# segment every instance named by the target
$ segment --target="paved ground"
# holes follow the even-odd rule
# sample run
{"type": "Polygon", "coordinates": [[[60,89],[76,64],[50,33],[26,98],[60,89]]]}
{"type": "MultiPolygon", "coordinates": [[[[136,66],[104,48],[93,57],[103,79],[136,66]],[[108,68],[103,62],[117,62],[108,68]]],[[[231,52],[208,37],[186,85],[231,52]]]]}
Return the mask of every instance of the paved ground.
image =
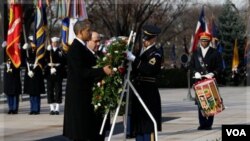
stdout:
{"type": "MultiPolygon", "coordinates": [[[[250,87],[220,87],[220,91],[225,103],[226,108],[223,112],[216,115],[213,127],[213,130],[207,131],[198,131],[197,128],[198,124],[197,109],[193,101],[186,100],[188,91],[187,89],[161,89],[160,91],[162,99],[163,121],[163,131],[158,133],[158,141],[214,141],[221,140],[221,124],[250,124],[250,87]]],[[[40,115],[28,115],[29,109],[29,104],[27,100],[20,103],[20,110],[18,115],[7,115],[6,113],[7,109],[6,104],[0,104],[0,141],[32,141],[36,140],[43,141],[68,141],[67,139],[61,136],[62,132],[63,110],[63,103],[61,106],[61,113],[57,116],[53,116],[49,115],[49,109],[45,97],[42,101],[42,110],[40,115]]],[[[123,141],[123,134],[122,117],[120,116],[117,121],[115,132],[111,139],[113,141],[123,141]]],[[[126,139],[129,141],[133,141],[135,139],[126,139]]]]}

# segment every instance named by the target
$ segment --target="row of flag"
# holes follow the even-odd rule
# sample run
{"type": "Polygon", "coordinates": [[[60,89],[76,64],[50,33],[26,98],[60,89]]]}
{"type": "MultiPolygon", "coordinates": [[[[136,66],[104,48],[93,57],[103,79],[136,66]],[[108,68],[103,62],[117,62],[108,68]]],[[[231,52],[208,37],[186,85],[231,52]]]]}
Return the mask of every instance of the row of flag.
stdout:
{"type": "MultiPolygon", "coordinates": [[[[84,0],[56,0],[57,10],[57,18],[62,19],[62,26],[61,35],[63,48],[67,52],[69,44],[74,40],[75,35],[73,31],[73,27],[77,20],[81,20],[87,18],[87,14],[84,0]]],[[[22,33],[22,5],[19,3],[13,0],[10,2],[9,15],[9,21],[7,38],[7,42],[6,53],[9,58],[17,69],[21,64],[21,62],[20,38],[22,33]]],[[[35,65],[42,67],[40,62],[44,56],[45,52],[45,46],[47,34],[46,35],[47,27],[47,18],[46,11],[47,5],[49,5],[51,1],[47,0],[36,0],[35,2],[36,8],[35,13],[34,26],[33,43],[36,49],[36,56],[35,65]]]]}

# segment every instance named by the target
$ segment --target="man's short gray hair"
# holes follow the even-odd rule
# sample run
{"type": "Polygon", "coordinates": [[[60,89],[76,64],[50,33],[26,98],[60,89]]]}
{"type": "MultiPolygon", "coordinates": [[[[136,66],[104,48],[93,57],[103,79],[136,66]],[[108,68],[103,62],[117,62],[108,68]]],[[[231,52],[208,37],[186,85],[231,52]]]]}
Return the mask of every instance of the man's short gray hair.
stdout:
{"type": "Polygon", "coordinates": [[[89,20],[87,19],[82,20],[84,21],[77,21],[74,26],[74,32],[76,35],[81,31],[91,26],[89,25],[91,24],[89,20]]]}

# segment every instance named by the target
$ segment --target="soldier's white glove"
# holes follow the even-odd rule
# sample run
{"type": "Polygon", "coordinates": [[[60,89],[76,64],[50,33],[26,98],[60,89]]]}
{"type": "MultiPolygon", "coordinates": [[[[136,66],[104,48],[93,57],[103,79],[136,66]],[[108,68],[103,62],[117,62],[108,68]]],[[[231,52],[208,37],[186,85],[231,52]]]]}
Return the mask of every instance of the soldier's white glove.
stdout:
{"type": "Polygon", "coordinates": [[[136,57],[131,53],[133,52],[127,51],[126,55],[127,53],[127,60],[132,61],[134,61],[136,57]]]}
{"type": "Polygon", "coordinates": [[[31,79],[34,75],[33,71],[28,71],[28,75],[31,79]]]}
{"type": "Polygon", "coordinates": [[[2,48],[5,48],[7,46],[7,42],[5,40],[2,44],[2,48]]]}
{"type": "Polygon", "coordinates": [[[194,76],[195,79],[201,79],[201,74],[198,72],[196,72],[194,76]]]}
{"type": "Polygon", "coordinates": [[[49,51],[52,49],[51,45],[48,45],[47,48],[48,52],[49,51]]]}
{"type": "Polygon", "coordinates": [[[56,69],[55,68],[51,68],[50,71],[50,72],[52,75],[56,73],[56,69]]]}
{"type": "Polygon", "coordinates": [[[28,43],[25,43],[22,48],[25,50],[28,49],[29,46],[28,43]]]}
{"type": "Polygon", "coordinates": [[[207,74],[203,77],[209,78],[213,78],[214,76],[214,74],[213,73],[209,73],[207,74]]]}

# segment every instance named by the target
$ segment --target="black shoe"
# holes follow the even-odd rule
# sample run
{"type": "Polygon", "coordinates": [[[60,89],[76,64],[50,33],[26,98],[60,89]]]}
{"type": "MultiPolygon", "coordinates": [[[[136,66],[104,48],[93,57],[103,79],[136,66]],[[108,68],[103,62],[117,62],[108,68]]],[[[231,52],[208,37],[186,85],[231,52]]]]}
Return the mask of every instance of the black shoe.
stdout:
{"type": "Polygon", "coordinates": [[[55,115],[55,112],[54,111],[50,111],[50,115],[55,115]]]}
{"type": "Polygon", "coordinates": [[[18,114],[18,111],[17,110],[13,110],[12,113],[13,114],[18,114]]]}
{"type": "Polygon", "coordinates": [[[205,127],[201,126],[200,126],[196,129],[199,130],[205,130],[205,127]]]}
{"type": "Polygon", "coordinates": [[[33,115],[39,115],[41,113],[39,112],[34,112],[33,115]]]}
{"type": "Polygon", "coordinates": [[[59,115],[59,111],[55,111],[55,115],[59,115]]]}
{"type": "Polygon", "coordinates": [[[12,114],[13,112],[14,111],[10,110],[9,109],[8,114],[12,114]]]}
{"type": "Polygon", "coordinates": [[[212,127],[206,127],[205,130],[212,130],[212,127]]]}
{"type": "Polygon", "coordinates": [[[29,115],[33,115],[34,113],[32,110],[29,114],[29,115]]]}

